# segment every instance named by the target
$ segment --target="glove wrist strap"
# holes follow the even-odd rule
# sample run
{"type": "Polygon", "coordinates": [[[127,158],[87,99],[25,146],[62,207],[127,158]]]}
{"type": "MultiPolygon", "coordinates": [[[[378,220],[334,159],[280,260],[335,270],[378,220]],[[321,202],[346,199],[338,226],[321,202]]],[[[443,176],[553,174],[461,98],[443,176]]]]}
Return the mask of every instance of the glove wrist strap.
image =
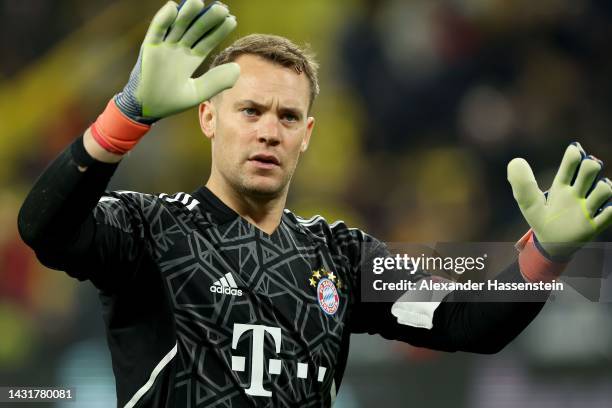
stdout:
{"type": "Polygon", "coordinates": [[[518,259],[519,267],[522,275],[525,280],[529,282],[551,282],[559,277],[567,265],[567,262],[555,262],[549,259],[541,253],[536,244],[533,231],[530,229],[517,243],[515,247],[520,251],[518,259]]]}
{"type": "Polygon", "coordinates": [[[146,133],[150,130],[151,126],[135,122],[123,114],[117,106],[113,98],[109,102],[103,112],[91,126],[91,133],[94,139],[100,146],[110,153],[122,155],[131,150],[146,133]]]}

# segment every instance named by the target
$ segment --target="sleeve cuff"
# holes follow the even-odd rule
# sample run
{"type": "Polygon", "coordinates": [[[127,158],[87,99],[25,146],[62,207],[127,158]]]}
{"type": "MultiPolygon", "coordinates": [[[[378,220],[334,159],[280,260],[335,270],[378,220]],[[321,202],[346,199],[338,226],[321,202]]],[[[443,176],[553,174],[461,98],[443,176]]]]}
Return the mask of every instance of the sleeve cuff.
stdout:
{"type": "Polygon", "coordinates": [[[97,162],[87,151],[84,146],[83,134],[74,141],[71,146],[71,152],[73,159],[79,167],[80,166],[85,167],[89,167],[93,165],[97,162]]]}

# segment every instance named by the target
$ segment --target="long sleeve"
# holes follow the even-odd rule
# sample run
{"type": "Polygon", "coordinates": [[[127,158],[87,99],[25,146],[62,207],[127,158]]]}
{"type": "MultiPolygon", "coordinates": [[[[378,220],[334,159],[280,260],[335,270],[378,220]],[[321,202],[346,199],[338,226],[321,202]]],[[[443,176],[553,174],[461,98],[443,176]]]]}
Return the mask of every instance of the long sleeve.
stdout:
{"type": "Polygon", "coordinates": [[[90,279],[98,288],[109,290],[117,285],[117,277],[124,277],[140,259],[143,252],[143,223],[139,214],[138,197],[104,192],[118,164],[102,163],[91,158],[84,149],[82,136],[64,150],[45,170],[35,183],[21,207],[18,218],[18,226],[21,237],[35,252],[38,258],[45,266],[63,271],[80,280],[90,279]],[[84,172],[78,168],[87,167],[84,172]]]}
{"type": "MultiPolygon", "coordinates": [[[[350,271],[353,302],[351,324],[351,331],[357,333],[378,334],[385,338],[403,341],[417,346],[446,351],[464,351],[478,353],[495,353],[502,349],[527,327],[543,307],[549,293],[542,291],[509,292],[505,295],[497,293],[493,299],[490,291],[454,291],[447,294],[439,303],[426,301],[406,302],[401,306],[403,315],[400,316],[392,310],[401,294],[391,300],[373,301],[372,295],[364,300],[364,285],[370,285],[364,280],[368,272],[361,271],[363,266],[372,264],[370,258],[380,257],[385,258],[391,256],[386,245],[375,238],[357,229],[348,228],[344,223],[334,223],[329,230],[329,240],[341,253],[350,271]]],[[[499,282],[525,282],[520,272],[518,262],[514,261],[494,278],[499,282]]],[[[398,271],[397,278],[408,278],[415,282],[430,278],[428,274],[421,271],[411,275],[398,271]]]]}
{"type": "Polygon", "coordinates": [[[79,137],[70,145],[48,166],[37,180],[24,201],[18,216],[18,228],[23,241],[38,252],[59,249],[67,250],[71,247],[78,252],[80,243],[85,245],[87,236],[91,237],[91,214],[117,167],[117,164],[109,164],[96,161],[89,157],[83,146],[83,138],[79,137]],[[88,168],[84,171],[79,170],[79,166],[88,168]]]}
{"type": "MultiPolygon", "coordinates": [[[[430,329],[401,324],[391,311],[392,303],[361,302],[357,308],[355,324],[353,330],[359,332],[377,333],[386,338],[404,341],[416,346],[445,351],[462,351],[486,354],[492,354],[500,351],[525,329],[541,310],[548,296],[547,292],[538,293],[530,292],[512,295],[514,298],[501,301],[477,301],[478,292],[453,291],[444,297],[443,301],[436,308],[433,317],[433,325],[430,329]]],[[[517,262],[514,262],[495,278],[501,282],[523,282],[517,262]]]]}
{"type": "MultiPolygon", "coordinates": [[[[489,354],[499,352],[522,332],[537,315],[542,308],[548,296],[548,292],[514,292],[504,295],[504,301],[476,300],[480,294],[476,292],[466,292],[454,291],[447,295],[434,313],[433,327],[428,336],[417,335],[418,341],[435,345],[450,351],[463,351],[489,354]],[[464,300],[469,297],[469,302],[464,300]]],[[[514,262],[495,278],[501,282],[524,282],[517,262],[514,262]]],[[[492,296],[488,293],[482,296],[492,296]]]]}

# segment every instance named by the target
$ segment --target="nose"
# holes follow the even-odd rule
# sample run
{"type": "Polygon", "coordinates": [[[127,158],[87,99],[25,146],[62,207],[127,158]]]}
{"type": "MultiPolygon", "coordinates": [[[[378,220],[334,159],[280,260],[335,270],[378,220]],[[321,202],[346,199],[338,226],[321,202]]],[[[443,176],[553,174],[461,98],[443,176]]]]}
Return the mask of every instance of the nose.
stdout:
{"type": "Polygon", "coordinates": [[[276,115],[268,114],[264,114],[259,121],[258,137],[258,141],[262,143],[272,146],[278,145],[280,142],[280,122],[276,115]]]}

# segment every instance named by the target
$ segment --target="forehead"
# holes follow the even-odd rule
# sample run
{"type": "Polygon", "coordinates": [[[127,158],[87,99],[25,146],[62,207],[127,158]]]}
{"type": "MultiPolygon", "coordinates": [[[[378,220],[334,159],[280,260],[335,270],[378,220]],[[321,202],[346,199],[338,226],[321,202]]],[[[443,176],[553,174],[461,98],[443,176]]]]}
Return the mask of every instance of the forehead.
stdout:
{"type": "Polygon", "coordinates": [[[234,87],[224,92],[223,98],[232,101],[247,99],[264,104],[277,103],[281,105],[288,105],[297,107],[306,111],[309,103],[310,93],[308,78],[304,73],[299,74],[293,69],[277,64],[255,55],[240,55],[235,61],[241,68],[240,75],[234,87]]]}

